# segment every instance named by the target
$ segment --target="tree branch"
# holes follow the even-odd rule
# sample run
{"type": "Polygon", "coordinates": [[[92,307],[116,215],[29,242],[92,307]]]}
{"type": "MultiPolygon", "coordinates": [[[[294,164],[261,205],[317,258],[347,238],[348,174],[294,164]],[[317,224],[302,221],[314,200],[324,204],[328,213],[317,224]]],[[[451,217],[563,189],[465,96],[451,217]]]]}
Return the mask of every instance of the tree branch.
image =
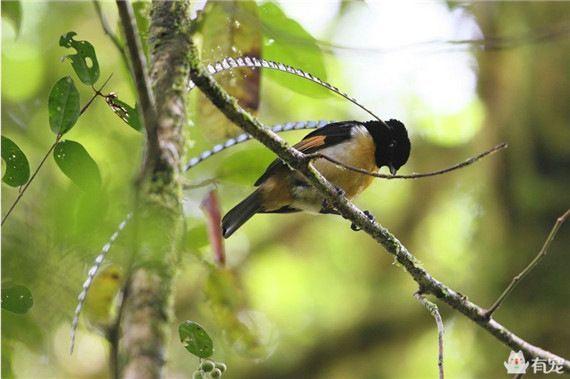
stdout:
{"type": "Polygon", "coordinates": [[[136,262],[125,288],[120,323],[119,360],[122,366],[122,378],[160,378],[165,361],[164,355],[170,309],[169,303],[171,282],[177,265],[176,247],[184,229],[181,205],[181,177],[184,140],[182,130],[186,123],[185,85],[189,73],[187,64],[188,44],[187,32],[183,27],[189,16],[189,1],[156,1],[152,2],[150,31],[151,51],[150,75],[147,74],[145,56],[142,49],[131,3],[118,0],[119,16],[125,32],[127,46],[147,137],[146,152],[141,175],[138,181],[136,220],[136,262]]]}
{"type": "Polygon", "coordinates": [[[141,114],[147,137],[147,150],[145,156],[145,162],[143,166],[143,173],[152,166],[159,155],[159,147],[156,124],[157,120],[155,105],[155,101],[151,89],[146,64],[146,60],[140,39],[132,5],[127,0],[117,0],[117,5],[126,40],[126,45],[130,58],[132,76],[136,86],[138,98],[138,103],[140,104],[141,114]]]}
{"type": "Polygon", "coordinates": [[[343,196],[312,166],[310,158],[289,146],[276,134],[264,128],[262,124],[238,106],[237,102],[226,93],[200,65],[196,47],[192,44],[189,58],[191,79],[214,104],[232,121],[278,155],[284,162],[304,175],[310,184],[316,188],[337,210],[340,214],[369,235],[386,249],[388,253],[394,256],[418,284],[424,293],[432,294],[463,314],[496,337],[499,341],[515,350],[522,350],[529,358],[538,357],[544,359],[554,359],[561,362],[565,371],[570,373],[570,361],[529,343],[519,337],[494,320],[485,317],[485,310],[434,278],[422,268],[415,258],[398,239],[385,228],[369,218],[351,202],[343,196]]]}
{"type": "Polygon", "coordinates": [[[443,352],[444,347],[443,346],[444,342],[443,338],[444,334],[444,327],[442,319],[438,309],[437,305],[426,299],[424,295],[421,291],[417,291],[414,296],[428,311],[434,318],[436,322],[438,333],[438,363],[439,379],[444,379],[443,352]]]}
{"type": "Polygon", "coordinates": [[[539,252],[535,257],[519,274],[514,277],[510,283],[493,304],[485,313],[486,317],[490,317],[501,305],[506,298],[523,278],[538,265],[541,259],[547,255],[550,245],[554,239],[559,229],[566,220],[570,214],[570,209],[557,219],[542,247],[539,252]]]}

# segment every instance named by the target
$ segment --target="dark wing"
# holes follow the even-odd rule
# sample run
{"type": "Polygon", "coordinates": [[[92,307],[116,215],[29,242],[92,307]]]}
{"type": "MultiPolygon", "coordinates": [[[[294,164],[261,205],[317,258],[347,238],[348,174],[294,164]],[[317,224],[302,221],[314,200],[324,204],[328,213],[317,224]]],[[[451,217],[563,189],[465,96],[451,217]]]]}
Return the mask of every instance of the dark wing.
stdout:
{"type": "MultiPolygon", "coordinates": [[[[333,146],[343,142],[349,139],[351,135],[351,128],[359,123],[356,121],[345,121],[328,124],[315,130],[307,135],[298,143],[293,146],[296,149],[306,154],[314,153],[323,148],[333,146]]],[[[253,185],[258,186],[274,173],[276,169],[283,166],[285,164],[279,159],[275,159],[268,167],[264,173],[253,185]]]]}

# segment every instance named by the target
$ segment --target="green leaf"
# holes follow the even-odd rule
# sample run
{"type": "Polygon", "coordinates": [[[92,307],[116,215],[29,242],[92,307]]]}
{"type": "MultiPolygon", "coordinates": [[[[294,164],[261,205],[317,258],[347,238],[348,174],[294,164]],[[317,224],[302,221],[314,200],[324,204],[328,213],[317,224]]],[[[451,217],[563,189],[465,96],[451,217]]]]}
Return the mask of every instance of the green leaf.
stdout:
{"type": "Polygon", "coordinates": [[[20,285],[16,285],[8,288],[2,288],[1,293],[1,308],[8,311],[19,314],[25,314],[33,305],[33,300],[31,292],[28,288],[20,285]]]}
{"type": "Polygon", "coordinates": [[[21,1],[1,1],[1,13],[2,17],[5,17],[13,23],[18,36],[21,27],[22,13],[21,1]]]}
{"type": "Polygon", "coordinates": [[[187,350],[194,355],[200,358],[207,358],[213,355],[213,341],[204,329],[204,328],[197,323],[192,321],[186,321],[179,325],[179,334],[181,342],[182,342],[187,350]]]}
{"type": "Polygon", "coordinates": [[[79,187],[84,190],[99,190],[101,183],[101,179],[99,169],[96,163],[82,145],[76,142],[69,140],[65,140],[58,143],[55,148],[53,154],[55,160],[61,171],[79,187]]]}
{"type": "Polygon", "coordinates": [[[21,186],[28,181],[30,174],[30,170],[28,161],[25,155],[17,145],[13,141],[6,137],[2,136],[1,139],[1,156],[6,165],[6,170],[2,180],[5,183],[13,187],[21,186]]]}
{"type": "Polygon", "coordinates": [[[72,31],[60,37],[59,45],[63,47],[76,49],[77,53],[72,55],[64,56],[72,61],[72,66],[80,80],[85,84],[92,85],[99,79],[99,66],[94,47],[87,41],[77,41],[72,38],[77,34],[72,31]]]}
{"type": "Polygon", "coordinates": [[[62,135],[71,129],[76,122],[80,114],[79,93],[74,84],[73,80],[68,75],[67,77],[60,79],[53,87],[49,95],[48,101],[49,119],[50,127],[55,134],[62,135]]]}
{"type": "MultiPolygon", "coordinates": [[[[267,2],[259,7],[263,28],[264,35],[263,58],[287,64],[307,72],[326,82],[327,79],[324,56],[315,39],[298,23],[286,15],[279,6],[271,2],[267,2]]],[[[330,91],[305,79],[275,70],[264,70],[264,75],[284,86],[296,92],[313,97],[325,97],[331,95],[330,91]]]]}
{"type": "Polygon", "coordinates": [[[140,131],[142,130],[142,126],[139,117],[139,113],[136,104],[134,108],[117,98],[115,94],[111,94],[106,97],[106,101],[116,115],[135,130],[140,131]]]}

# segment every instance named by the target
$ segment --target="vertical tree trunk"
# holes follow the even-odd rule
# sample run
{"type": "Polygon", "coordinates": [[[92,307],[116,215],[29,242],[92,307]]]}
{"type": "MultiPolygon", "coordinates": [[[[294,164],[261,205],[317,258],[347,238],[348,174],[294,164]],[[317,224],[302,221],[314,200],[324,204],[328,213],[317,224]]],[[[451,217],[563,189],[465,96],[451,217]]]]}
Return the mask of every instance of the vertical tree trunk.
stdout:
{"type": "MultiPolygon", "coordinates": [[[[187,57],[189,40],[186,29],[189,18],[189,6],[187,1],[153,1],[151,11],[150,40],[151,45],[150,72],[151,96],[154,100],[155,121],[150,117],[144,117],[147,131],[147,146],[144,167],[138,184],[137,239],[137,251],[134,261],[134,267],[125,294],[120,326],[119,365],[124,378],[160,378],[165,359],[164,355],[166,336],[165,330],[168,325],[170,286],[177,262],[176,243],[182,232],[183,221],[181,209],[181,188],[180,183],[182,150],[184,145],[182,130],[186,122],[185,88],[188,75],[187,57]]],[[[131,60],[137,54],[131,53],[131,60]]]]}

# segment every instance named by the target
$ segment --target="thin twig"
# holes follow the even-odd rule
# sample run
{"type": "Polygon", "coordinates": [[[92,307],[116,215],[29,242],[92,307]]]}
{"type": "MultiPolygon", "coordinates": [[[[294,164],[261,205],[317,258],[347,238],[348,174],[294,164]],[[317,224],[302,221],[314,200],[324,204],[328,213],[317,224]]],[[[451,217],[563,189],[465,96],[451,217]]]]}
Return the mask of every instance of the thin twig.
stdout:
{"type": "Polygon", "coordinates": [[[387,179],[415,179],[433,176],[440,175],[468,166],[487,156],[495,153],[509,146],[505,143],[501,143],[492,148],[453,166],[443,169],[426,173],[416,173],[405,175],[390,175],[367,171],[363,169],[348,165],[322,153],[315,153],[306,155],[306,159],[324,159],[336,165],[351,171],[378,178],[387,179]]]}
{"type": "Polygon", "coordinates": [[[107,332],[107,339],[110,345],[109,357],[110,365],[110,374],[113,379],[118,379],[120,376],[121,368],[119,362],[119,353],[120,331],[120,327],[124,311],[125,300],[127,296],[128,288],[128,280],[127,280],[119,294],[116,308],[117,310],[114,322],[109,328],[107,332]]]}
{"type": "Polygon", "coordinates": [[[128,69],[129,63],[125,50],[116,34],[112,30],[107,19],[102,11],[100,1],[96,0],[92,0],[97,14],[104,32],[111,40],[121,55],[125,65],[126,65],[128,69]]]}
{"type": "Polygon", "coordinates": [[[157,131],[157,118],[155,106],[155,101],[151,89],[146,60],[140,39],[132,5],[129,1],[121,0],[116,0],[117,5],[121,22],[124,32],[132,69],[131,72],[136,85],[139,102],[147,137],[147,150],[145,154],[145,162],[143,166],[143,172],[149,169],[152,164],[159,158],[160,153],[157,131]]]}
{"type": "MultiPolygon", "coordinates": [[[[15,207],[19,202],[28,188],[31,184],[44,164],[47,159],[61,139],[63,134],[58,134],[55,139],[55,140],[41,160],[38,166],[24,186],[20,188],[18,195],[15,200],[6,213],[2,220],[0,225],[4,225],[5,222],[15,207]]],[[[78,117],[80,117],[88,108],[98,95],[99,91],[103,89],[111,78],[109,75],[109,78],[105,81],[101,87],[90,99],[81,109],[78,117]]]]}
{"type": "Polygon", "coordinates": [[[437,326],[438,334],[438,363],[439,379],[444,379],[443,353],[444,345],[444,327],[442,319],[438,309],[437,305],[430,301],[426,298],[421,290],[419,290],[413,295],[428,311],[432,315],[435,320],[437,326]]]}
{"type": "Polygon", "coordinates": [[[514,277],[510,283],[493,304],[485,313],[485,316],[489,318],[501,305],[505,299],[513,290],[520,281],[531,271],[537,266],[541,259],[547,256],[548,250],[558,231],[562,225],[570,215],[570,208],[562,216],[558,217],[555,223],[547,237],[541,249],[535,257],[519,274],[514,277]]]}

